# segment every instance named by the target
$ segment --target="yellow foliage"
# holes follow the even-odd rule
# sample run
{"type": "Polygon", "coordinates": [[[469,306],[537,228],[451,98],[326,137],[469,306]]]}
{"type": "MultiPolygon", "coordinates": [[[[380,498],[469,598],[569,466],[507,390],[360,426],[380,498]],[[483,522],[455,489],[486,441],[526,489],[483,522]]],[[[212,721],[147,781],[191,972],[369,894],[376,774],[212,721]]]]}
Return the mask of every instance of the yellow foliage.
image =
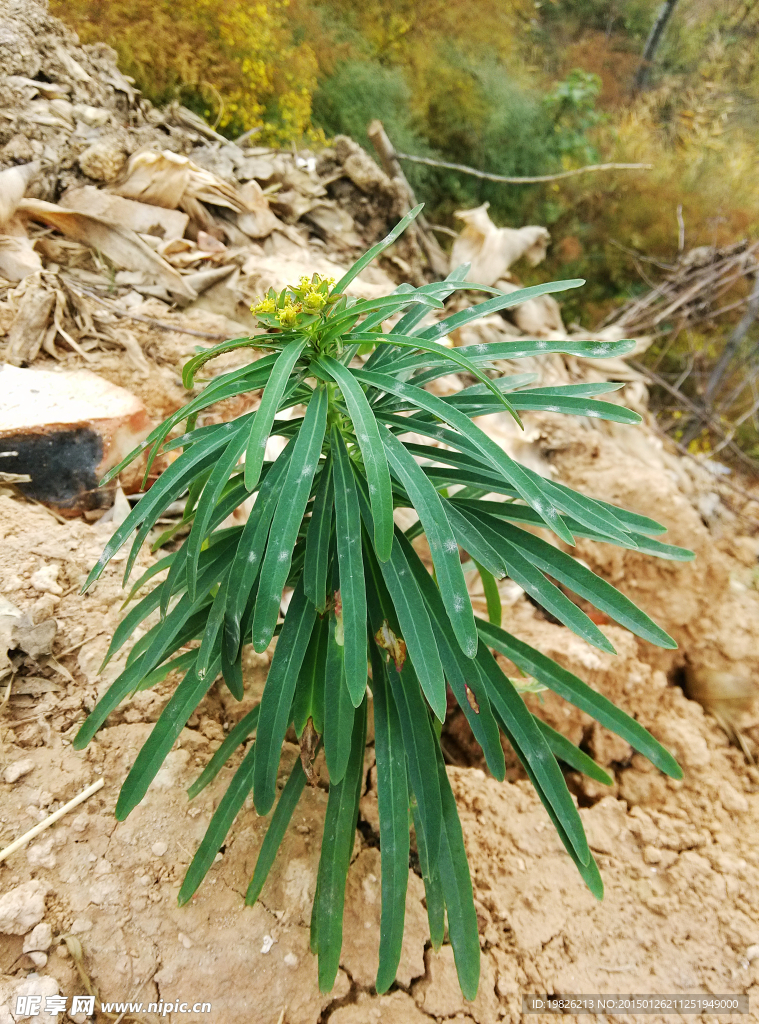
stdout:
{"type": "Polygon", "coordinates": [[[159,104],[177,98],[207,117],[215,126],[232,134],[261,126],[261,141],[276,143],[315,137],[310,125],[311,97],[317,81],[317,60],[309,42],[295,41],[288,15],[289,0],[194,0],[183,5],[164,0],[51,0],[51,11],[76,29],[83,43],[106,41],[118,52],[121,66],[152,101],[159,104]]]}

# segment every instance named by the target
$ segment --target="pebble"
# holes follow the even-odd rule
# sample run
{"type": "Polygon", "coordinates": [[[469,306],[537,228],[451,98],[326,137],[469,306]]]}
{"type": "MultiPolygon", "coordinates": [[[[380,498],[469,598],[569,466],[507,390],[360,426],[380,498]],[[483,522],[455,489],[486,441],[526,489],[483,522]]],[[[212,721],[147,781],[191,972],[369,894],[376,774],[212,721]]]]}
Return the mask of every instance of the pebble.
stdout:
{"type": "Polygon", "coordinates": [[[11,935],[24,935],[37,925],[43,919],[45,910],[45,897],[49,888],[37,880],[30,880],[12,889],[0,897],[0,934],[11,935]]]}
{"type": "Polygon", "coordinates": [[[7,765],[3,772],[3,781],[8,784],[13,784],[25,775],[31,772],[35,766],[34,762],[30,759],[21,759],[7,765]]]}
{"type": "Polygon", "coordinates": [[[723,806],[727,811],[738,812],[745,812],[749,810],[749,805],[745,796],[737,791],[729,782],[725,781],[721,785],[719,789],[719,794],[720,800],[723,806]]]}
{"type": "Polygon", "coordinates": [[[163,857],[166,853],[168,849],[168,843],[161,841],[157,841],[152,845],[151,850],[153,854],[157,857],[163,857]]]}

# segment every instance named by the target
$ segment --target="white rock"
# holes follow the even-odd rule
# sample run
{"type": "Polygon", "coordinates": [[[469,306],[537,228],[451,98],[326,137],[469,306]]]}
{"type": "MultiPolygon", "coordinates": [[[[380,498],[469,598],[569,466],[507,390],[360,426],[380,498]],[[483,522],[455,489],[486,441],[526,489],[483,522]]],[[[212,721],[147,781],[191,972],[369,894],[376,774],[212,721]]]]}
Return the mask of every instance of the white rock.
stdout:
{"type": "Polygon", "coordinates": [[[48,951],[52,943],[52,928],[50,924],[46,922],[41,922],[25,937],[23,945],[23,952],[35,951],[44,952],[48,951]]]}
{"type": "Polygon", "coordinates": [[[165,855],[168,849],[168,844],[162,841],[158,841],[152,845],[151,850],[153,854],[157,857],[161,857],[165,855]]]}
{"type": "Polygon", "coordinates": [[[49,593],[57,596],[61,596],[63,591],[57,580],[60,568],[57,564],[49,563],[38,570],[32,575],[30,581],[35,590],[44,593],[49,593]]]}
{"type": "Polygon", "coordinates": [[[10,784],[15,783],[19,779],[33,770],[35,765],[33,760],[26,758],[13,762],[5,767],[3,774],[3,782],[10,784]]]}
{"type": "Polygon", "coordinates": [[[31,880],[16,887],[0,897],[0,934],[24,935],[38,924],[44,916],[45,910],[45,897],[48,891],[48,886],[37,880],[31,880]]]}
{"type": "Polygon", "coordinates": [[[745,796],[737,791],[730,783],[725,781],[720,785],[719,792],[720,800],[725,810],[735,812],[745,812],[749,809],[749,805],[745,796]]]}
{"type": "Polygon", "coordinates": [[[28,863],[33,867],[41,867],[51,869],[56,866],[56,856],[53,848],[55,844],[55,836],[48,837],[27,847],[26,854],[28,863]]]}

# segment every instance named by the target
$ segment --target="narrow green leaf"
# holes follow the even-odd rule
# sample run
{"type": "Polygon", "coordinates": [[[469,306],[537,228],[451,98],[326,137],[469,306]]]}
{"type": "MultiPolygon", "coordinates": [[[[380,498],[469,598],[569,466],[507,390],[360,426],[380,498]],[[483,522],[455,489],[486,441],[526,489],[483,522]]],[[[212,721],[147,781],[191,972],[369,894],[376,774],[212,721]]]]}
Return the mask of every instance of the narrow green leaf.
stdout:
{"type": "Polygon", "coordinates": [[[194,378],[196,373],[204,364],[222,354],[244,347],[255,347],[255,340],[250,337],[244,337],[223,342],[218,345],[205,349],[187,362],[183,367],[182,378],[183,385],[187,390],[191,390],[195,383],[194,378]]]}
{"type": "MultiPolygon", "coordinates": [[[[555,293],[579,287],[586,283],[582,278],[562,281],[550,282],[525,288],[509,294],[502,294],[457,313],[420,332],[422,339],[435,341],[449,334],[453,331],[483,317],[520,304],[544,294],[555,293]]],[[[466,351],[463,347],[459,352],[466,351]]]]}
{"type": "Polygon", "coordinates": [[[443,820],[439,865],[441,883],[447,911],[449,937],[452,945],[459,984],[465,999],[472,1001],[476,998],[480,974],[480,953],[479,930],[474,902],[472,885],[461,826],[454,798],[441,753],[438,748],[437,769],[442,802],[443,820]]]}
{"type": "Polygon", "coordinates": [[[195,513],[191,531],[185,542],[187,549],[187,563],[186,576],[188,592],[193,600],[196,596],[195,587],[198,562],[203,543],[206,539],[212,514],[224,488],[227,484],[231,473],[239,461],[247,441],[248,426],[246,422],[231,434],[225,450],[217,456],[215,465],[204,488],[195,513]]]}
{"type": "Polygon", "coordinates": [[[598,867],[591,853],[588,863],[583,863],[578,856],[560,820],[543,790],[527,758],[506,724],[495,710],[496,715],[499,719],[500,726],[525,770],[559,837],[566,850],[592,894],[600,901],[603,897],[604,888],[598,867]]]}
{"type": "Polygon", "coordinates": [[[354,374],[357,379],[372,385],[381,391],[386,391],[407,399],[415,405],[447,423],[472,443],[486,458],[491,465],[497,470],[517,489],[519,493],[541,516],[548,527],[567,543],[574,544],[574,540],[546,494],[546,488],[520,465],[510,458],[493,439],[471,422],[467,416],[451,407],[440,398],[412,385],[396,382],[391,376],[355,370],[354,374]]]}
{"type": "Polygon", "coordinates": [[[261,484],[256,500],[241,535],[230,572],[230,598],[224,625],[224,643],[227,655],[231,660],[239,652],[241,636],[241,619],[257,577],[263,558],[272,519],[279,501],[283,482],[294,450],[294,444],[290,442],[269,469],[261,484]]]}
{"type": "Polygon", "coordinates": [[[430,869],[425,839],[417,800],[412,792],[410,803],[414,825],[417,848],[424,886],[431,943],[434,950],[438,951],[442,945],[445,937],[445,903],[440,875],[439,860],[430,869]]]}
{"type": "Polygon", "coordinates": [[[246,893],[245,904],[252,907],[259,897],[275,859],[285,833],[302,794],[306,779],[300,760],[296,760],[276,806],[258,855],[253,875],[246,893]]]}
{"type": "Polygon", "coordinates": [[[366,734],[367,704],[366,699],[355,714],[351,740],[349,761],[343,780],[339,783],[330,783],[318,875],[317,888],[318,903],[314,907],[318,917],[318,966],[319,988],[322,993],[330,991],[337,975],[342,945],[343,917],[346,880],[354,843],[363,775],[364,750],[366,734]]]}
{"type": "MultiPolygon", "coordinates": [[[[451,372],[456,372],[454,367],[460,368],[473,375],[490,392],[496,407],[500,410],[506,409],[521,427],[521,421],[515,411],[515,407],[488,377],[478,369],[477,365],[459,354],[459,349],[444,349],[444,354],[451,366],[451,372]]],[[[436,341],[426,341],[418,336],[402,336],[398,334],[388,335],[371,335],[360,331],[351,333],[350,340],[372,341],[390,344],[395,347],[437,352],[441,347],[436,341]]]]}
{"type": "Polygon", "coordinates": [[[310,717],[312,719],[315,732],[321,736],[324,731],[324,681],[325,677],[328,633],[328,621],[323,618],[317,618],[298,678],[292,709],[292,718],[296,735],[300,738],[310,717]]]}
{"type": "Polygon", "coordinates": [[[285,346],[277,358],[263,392],[260,404],[253,421],[246,451],[244,480],[246,488],[251,491],[255,488],[259,478],[264,458],[265,447],[277,412],[293,369],[307,342],[306,337],[297,337],[285,346]]]}
{"type": "Polygon", "coordinates": [[[499,589],[494,575],[487,570],[483,565],[475,561],[476,566],[482,582],[486,602],[489,621],[499,626],[501,625],[503,612],[499,589]]]}
{"type": "Polygon", "coordinates": [[[460,560],[457,542],[438,493],[413,457],[399,440],[385,428],[380,432],[393,473],[405,488],[418,514],[428,540],[442,598],[458,643],[467,658],[476,656],[478,641],[472,608],[460,560]]]}
{"type": "Polygon", "coordinates": [[[389,558],[392,545],[393,525],[392,491],[388,466],[377,423],[366,396],[351,371],[335,360],[323,357],[319,363],[340,388],[353,424],[369,484],[369,491],[374,523],[374,542],[381,563],[389,558]]]}
{"type": "Polygon", "coordinates": [[[333,509],[332,460],[329,456],[321,471],[307,533],[304,572],[304,588],[306,595],[321,615],[325,611],[327,597],[326,590],[326,582],[330,543],[332,531],[333,509]]]}
{"type": "Polygon", "coordinates": [[[492,703],[516,740],[571,841],[582,863],[586,865],[591,857],[581,820],[567,788],[566,783],[554,756],[533,717],[526,707],[523,700],[510,681],[501,671],[495,659],[486,647],[481,645],[478,662],[488,694],[492,703]]]}
{"type": "MultiPolygon", "coordinates": [[[[411,575],[408,563],[396,537],[394,536],[390,559],[380,564],[380,571],[391,600],[410,659],[414,666],[425,696],[437,718],[444,722],[446,709],[445,680],[438,650],[428,615],[418,586],[411,575]]],[[[366,494],[366,480],[357,476],[359,503],[367,533],[372,534],[372,517],[366,494]]]]}
{"type": "Polygon", "coordinates": [[[293,551],[303,519],[320,455],[326,427],[328,398],[325,386],[318,386],[313,393],[302,428],[294,442],[294,446],[283,488],[272,522],[269,540],[261,568],[259,588],[253,621],[253,645],[258,654],[266,650],[272,638],[278,615],[283,589],[289,574],[293,551]]]}
{"type": "Polygon", "coordinates": [[[479,619],[477,625],[482,639],[512,661],[524,674],[532,676],[569,702],[594,718],[602,725],[629,742],[631,746],[650,760],[652,764],[671,777],[677,779],[682,778],[682,770],[669,752],[663,747],[637,722],[570,672],[502,629],[479,619]]]}
{"type": "Polygon", "coordinates": [[[631,601],[610,584],[570,556],[554,547],[541,538],[511,525],[493,520],[492,528],[517,548],[539,569],[570,589],[636,635],[658,646],[676,650],[676,642],[631,601]]]}
{"type": "Polygon", "coordinates": [[[120,791],[115,810],[117,820],[122,821],[140,803],[176,740],[202,698],[210,688],[218,673],[220,661],[217,657],[204,677],[200,678],[194,668],[190,669],[171,697],[138,755],[120,791]]]}
{"type": "Polygon", "coordinates": [[[178,895],[178,904],[181,906],[189,901],[207,874],[233,823],[252,787],[255,749],[255,742],[250,747],[222,797],[203,838],[189,866],[178,895]]]}
{"type": "Polygon", "coordinates": [[[315,609],[305,596],[301,582],[295,590],[274,652],[261,699],[254,781],[254,800],[258,815],[267,814],[275,800],[276,780],[282,745],[291,715],[291,707],[298,677],[314,626],[316,615],[315,609]]]}
{"type": "Polygon", "coordinates": [[[341,782],[345,774],[350,756],[351,731],[356,712],[347,687],[345,673],[344,648],[337,643],[335,615],[331,614],[329,620],[326,660],[323,680],[324,700],[324,737],[325,756],[331,784],[341,782]]]}
{"type": "Polygon", "coordinates": [[[391,659],[386,665],[387,676],[400,719],[405,751],[408,759],[409,781],[417,800],[420,820],[424,835],[430,870],[434,869],[438,859],[442,821],[439,785],[436,777],[429,769],[438,744],[431,725],[428,712],[421,697],[418,681],[408,661],[399,675],[391,659]]]}
{"type": "MultiPolygon", "coordinates": [[[[495,578],[504,578],[508,571],[501,555],[483,535],[472,516],[467,514],[467,510],[462,508],[459,504],[444,499],[444,507],[459,544],[469,554],[477,561],[478,569],[481,564],[495,578]]],[[[541,524],[539,516],[535,513],[541,524]]]]}
{"type": "Polygon", "coordinates": [[[409,852],[410,848],[408,810],[409,801],[405,754],[400,722],[377,649],[372,645],[372,681],[380,838],[382,903],[380,929],[379,965],[375,986],[378,994],[385,993],[395,980],[401,955],[405,916],[405,904],[409,870],[409,852]]]}
{"type": "Polygon", "coordinates": [[[533,716],[550,749],[556,758],[564,761],[567,765],[604,785],[612,785],[613,780],[596,762],[560,733],[555,730],[536,716],[533,716]]]}
{"type": "Polygon", "coordinates": [[[386,249],[395,242],[422,210],[424,204],[420,204],[413,209],[393,228],[391,232],[378,243],[371,248],[356,262],[352,266],[333,288],[331,294],[336,295],[343,293],[346,288],[361,272],[370,263],[386,249]]]}
{"type": "Polygon", "coordinates": [[[465,657],[458,646],[451,641],[451,626],[438,589],[409,541],[404,537],[398,538],[425,601],[439,650],[446,678],[484,754],[489,768],[495,778],[503,780],[505,772],[505,763],[497,724],[492,714],[489,701],[474,661],[465,657]]]}
{"type": "Polygon", "coordinates": [[[580,637],[599,649],[611,653],[615,653],[614,647],[597,625],[554,584],[547,579],[539,569],[499,532],[491,528],[485,517],[469,513],[470,519],[474,518],[482,534],[498,552],[507,567],[510,577],[542,606],[580,637]]]}
{"type": "MultiPolygon", "coordinates": [[[[556,353],[560,353],[592,358],[610,358],[629,354],[634,347],[634,341],[624,340],[613,342],[574,342],[565,340],[545,339],[515,339],[511,341],[499,343],[485,343],[459,347],[457,352],[479,365],[489,365],[498,360],[512,360],[556,353]]],[[[400,357],[393,361],[393,372],[397,373],[445,362],[445,358],[442,354],[437,358],[433,355],[410,355],[400,357]]],[[[473,313],[485,304],[481,304],[463,312],[473,313]]],[[[478,319],[481,313],[471,319],[478,319]]]]}
{"type": "Polygon", "coordinates": [[[367,616],[365,582],[362,552],[361,519],[353,469],[342,436],[334,425],[331,432],[331,447],[334,459],[334,491],[336,536],[344,642],[344,664],[346,684],[354,707],[358,707],[363,699],[367,684],[367,616]]]}
{"type": "Polygon", "coordinates": [[[188,789],[188,798],[192,799],[196,796],[216,777],[231,755],[256,729],[258,722],[260,710],[260,704],[258,704],[239,721],[235,726],[231,728],[221,745],[214,753],[202,773],[188,789]]]}

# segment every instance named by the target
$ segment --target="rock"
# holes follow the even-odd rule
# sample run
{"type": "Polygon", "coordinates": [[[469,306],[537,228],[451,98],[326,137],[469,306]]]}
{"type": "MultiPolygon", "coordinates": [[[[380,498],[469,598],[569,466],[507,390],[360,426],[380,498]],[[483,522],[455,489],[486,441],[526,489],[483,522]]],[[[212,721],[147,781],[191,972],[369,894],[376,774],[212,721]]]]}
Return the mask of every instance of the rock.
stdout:
{"type": "Polygon", "coordinates": [[[79,156],[78,162],[81,169],[88,177],[96,181],[111,182],[118,177],[126,162],[126,155],[120,144],[114,140],[94,143],[79,156]]]}
{"type": "Polygon", "coordinates": [[[748,801],[744,795],[740,793],[728,782],[724,781],[719,788],[719,794],[720,800],[725,810],[733,812],[744,812],[748,811],[749,807],[748,801]]]}
{"type": "Polygon", "coordinates": [[[110,503],[109,495],[97,486],[105,472],[120,461],[150,431],[151,423],[143,403],[129,392],[85,370],[62,372],[18,368],[6,365],[0,369],[0,387],[3,393],[3,404],[0,410],[0,452],[17,452],[2,459],[4,471],[30,475],[32,482],[17,485],[24,495],[70,513],[104,506],[110,503]]]}
{"type": "MultiPolygon", "coordinates": [[[[27,610],[23,612],[6,599],[0,598],[0,669],[6,669],[11,665],[7,654],[9,650],[19,649],[34,658],[52,653],[52,644],[58,628],[54,618],[41,619],[35,623],[27,610]]],[[[5,778],[6,782],[16,780],[5,778]]],[[[7,770],[12,766],[7,766],[7,770]]]]}
{"type": "Polygon", "coordinates": [[[58,596],[62,595],[63,591],[57,580],[60,568],[57,564],[49,563],[32,574],[30,581],[33,588],[42,593],[47,593],[58,596]]]}
{"type": "Polygon", "coordinates": [[[168,849],[168,844],[162,841],[158,841],[152,845],[151,850],[155,857],[161,857],[165,855],[168,849]]]}
{"type": "Polygon", "coordinates": [[[3,781],[8,784],[12,784],[33,770],[35,766],[34,760],[24,758],[11,763],[5,767],[3,774],[3,781]]]}
{"type": "Polygon", "coordinates": [[[41,922],[25,937],[23,945],[23,951],[26,952],[32,951],[47,952],[52,944],[52,928],[50,924],[46,922],[41,922]]]}
{"type": "MultiPolygon", "coordinates": [[[[30,996],[39,997],[40,1002],[31,1014],[17,1017],[8,1017],[8,1021],[33,1019],[34,1024],[57,1024],[62,1019],[59,1015],[47,1012],[45,1006],[47,998],[59,994],[59,985],[54,977],[47,975],[41,975],[33,972],[23,979],[11,979],[16,983],[8,994],[8,1001],[11,1006],[15,1006],[19,997],[30,996]]],[[[0,1021],[4,1020],[0,1015],[0,1021]]]]}
{"type": "Polygon", "coordinates": [[[30,880],[16,887],[0,897],[0,934],[13,935],[24,935],[38,924],[44,916],[45,910],[45,897],[48,891],[48,887],[38,880],[30,880]]]}

